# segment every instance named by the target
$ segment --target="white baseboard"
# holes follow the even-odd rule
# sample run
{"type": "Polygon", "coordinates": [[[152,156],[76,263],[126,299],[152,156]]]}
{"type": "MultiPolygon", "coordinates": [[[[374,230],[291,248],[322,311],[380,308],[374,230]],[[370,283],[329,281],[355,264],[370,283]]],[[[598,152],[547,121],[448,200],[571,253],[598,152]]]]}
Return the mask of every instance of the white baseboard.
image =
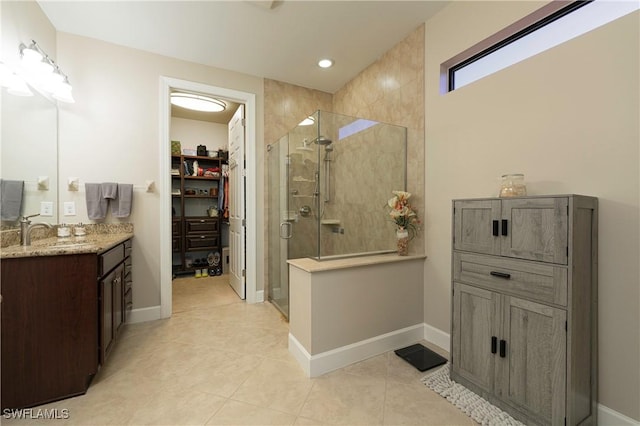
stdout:
{"type": "Polygon", "coordinates": [[[424,340],[428,341],[449,352],[450,350],[450,334],[444,332],[434,327],[424,323],[424,340]]]}
{"type": "Polygon", "coordinates": [[[129,318],[128,323],[137,323],[151,321],[161,319],[161,305],[154,306],[145,308],[133,309],[131,313],[129,318]]]}
{"type": "Polygon", "coordinates": [[[615,411],[601,404],[598,404],[597,413],[598,419],[598,425],[603,426],[640,426],[640,422],[633,419],[615,411]]]}
{"type": "Polygon", "coordinates": [[[414,326],[408,327],[338,348],[311,356],[307,351],[292,334],[289,334],[289,351],[300,364],[308,377],[316,377],[326,373],[389,351],[394,350],[415,343],[423,338],[423,325],[419,324],[414,326]]]}

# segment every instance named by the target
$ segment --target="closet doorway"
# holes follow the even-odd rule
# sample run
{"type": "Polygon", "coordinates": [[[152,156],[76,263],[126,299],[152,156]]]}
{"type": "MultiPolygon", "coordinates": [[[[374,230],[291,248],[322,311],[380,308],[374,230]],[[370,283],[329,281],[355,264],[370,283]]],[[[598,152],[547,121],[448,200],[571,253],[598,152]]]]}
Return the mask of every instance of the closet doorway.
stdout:
{"type": "Polygon", "coordinates": [[[206,95],[241,105],[244,110],[244,161],[235,160],[234,171],[244,179],[244,184],[238,187],[232,197],[241,197],[245,202],[242,210],[247,213],[244,216],[236,210],[234,215],[242,227],[240,236],[236,235],[236,239],[246,243],[239,247],[230,241],[229,250],[233,244],[236,251],[236,257],[230,252],[230,263],[235,262],[237,269],[236,274],[241,276],[243,288],[246,288],[246,300],[250,303],[259,302],[261,298],[256,289],[256,254],[257,250],[256,235],[257,222],[256,217],[256,151],[255,147],[256,135],[256,113],[255,94],[243,92],[181,80],[161,77],[161,125],[162,145],[160,153],[161,175],[160,184],[161,212],[161,275],[161,317],[165,318],[171,316],[172,306],[172,243],[173,239],[171,227],[172,217],[172,198],[171,156],[162,154],[171,152],[171,115],[170,92],[181,91],[206,95]],[[245,254],[244,263],[240,256],[245,254]],[[244,270],[244,277],[240,274],[244,270]]]}

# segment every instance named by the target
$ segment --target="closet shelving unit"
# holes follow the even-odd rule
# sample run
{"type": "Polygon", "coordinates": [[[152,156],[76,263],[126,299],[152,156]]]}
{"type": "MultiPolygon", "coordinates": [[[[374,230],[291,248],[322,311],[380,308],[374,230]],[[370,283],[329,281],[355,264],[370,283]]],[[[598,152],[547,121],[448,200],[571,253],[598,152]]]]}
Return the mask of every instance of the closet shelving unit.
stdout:
{"type": "Polygon", "coordinates": [[[185,161],[192,164],[196,161],[201,169],[215,168],[222,169],[222,164],[227,162],[221,158],[215,157],[180,155],[171,155],[171,170],[179,170],[178,174],[172,171],[172,248],[173,256],[172,269],[174,274],[185,274],[208,267],[207,260],[208,255],[216,252],[222,255],[221,238],[221,223],[222,211],[219,211],[217,217],[210,217],[207,210],[211,207],[217,207],[222,188],[219,188],[220,177],[186,175],[185,161]]]}

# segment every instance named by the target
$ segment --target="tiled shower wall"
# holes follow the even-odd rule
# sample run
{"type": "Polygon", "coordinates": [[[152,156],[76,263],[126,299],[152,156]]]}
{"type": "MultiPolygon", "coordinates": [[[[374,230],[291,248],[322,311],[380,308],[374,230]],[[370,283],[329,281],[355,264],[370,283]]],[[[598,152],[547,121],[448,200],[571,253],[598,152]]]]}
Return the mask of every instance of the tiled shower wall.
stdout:
{"type": "MultiPolygon", "coordinates": [[[[333,95],[333,112],[407,127],[407,191],[412,193],[412,206],[417,210],[420,220],[424,220],[423,212],[425,211],[424,198],[425,183],[424,162],[424,121],[425,117],[424,98],[424,25],[422,25],[333,95]]],[[[410,254],[424,253],[424,232],[418,232],[416,238],[410,242],[410,254]]],[[[350,187],[354,194],[361,190],[356,187],[350,187]]],[[[392,194],[387,194],[390,199],[392,194]]]]}
{"type": "MultiPolygon", "coordinates": [[[[334,94],[322,92],[268,79],[264,81],[265,144],[273,143],[292,129],[306,116],[317,110],[332,112],[407,127],[407,190],[412,193],[412,205],[418,212],[420,219],[425,220],[421,214],[424,210],[424,81],[424,25],[422,25],[334,94]]],[[[423,253],[424,233],[418,232],[417,236],[410,244],[410,253],[423,253]]],[[[346,192],[341,195],[345,199],[359,199],[362,188],[355,185],[344,186],[346,192]]],[[[355,223],[351,225],[350,233],[364,235],[372,232],[372,225],[363,220],[358,230],[355,223]]],[[[329,245],[332,237],[339,234],[327,235],[322,238],[325,245],[329,245]]],[[[276,248],[268,247],[265,251],[265,265],[268,265],[268,253],[276,248]]],[[[380,205],[380,215],[385,216],[385,209],[380,205]]],[[[267,213],[270,207],[265,197],[267,213]]],[[[389,159],[388,167],[396,160],[389,159]]],[[[331,167],[338,168],[337,160],[331,167]]]]}

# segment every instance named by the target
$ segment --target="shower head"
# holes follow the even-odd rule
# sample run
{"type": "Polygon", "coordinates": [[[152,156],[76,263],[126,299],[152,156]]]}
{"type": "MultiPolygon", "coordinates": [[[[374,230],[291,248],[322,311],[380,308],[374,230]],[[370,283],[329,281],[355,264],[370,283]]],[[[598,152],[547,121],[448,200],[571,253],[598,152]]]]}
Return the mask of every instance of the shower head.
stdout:
{"type": "Polygon", "coordinates": [[[314,143],[325,146],[330,145],[333,141],[323,136],[319,136],[318,138],[314,139],[314,143]]]}

